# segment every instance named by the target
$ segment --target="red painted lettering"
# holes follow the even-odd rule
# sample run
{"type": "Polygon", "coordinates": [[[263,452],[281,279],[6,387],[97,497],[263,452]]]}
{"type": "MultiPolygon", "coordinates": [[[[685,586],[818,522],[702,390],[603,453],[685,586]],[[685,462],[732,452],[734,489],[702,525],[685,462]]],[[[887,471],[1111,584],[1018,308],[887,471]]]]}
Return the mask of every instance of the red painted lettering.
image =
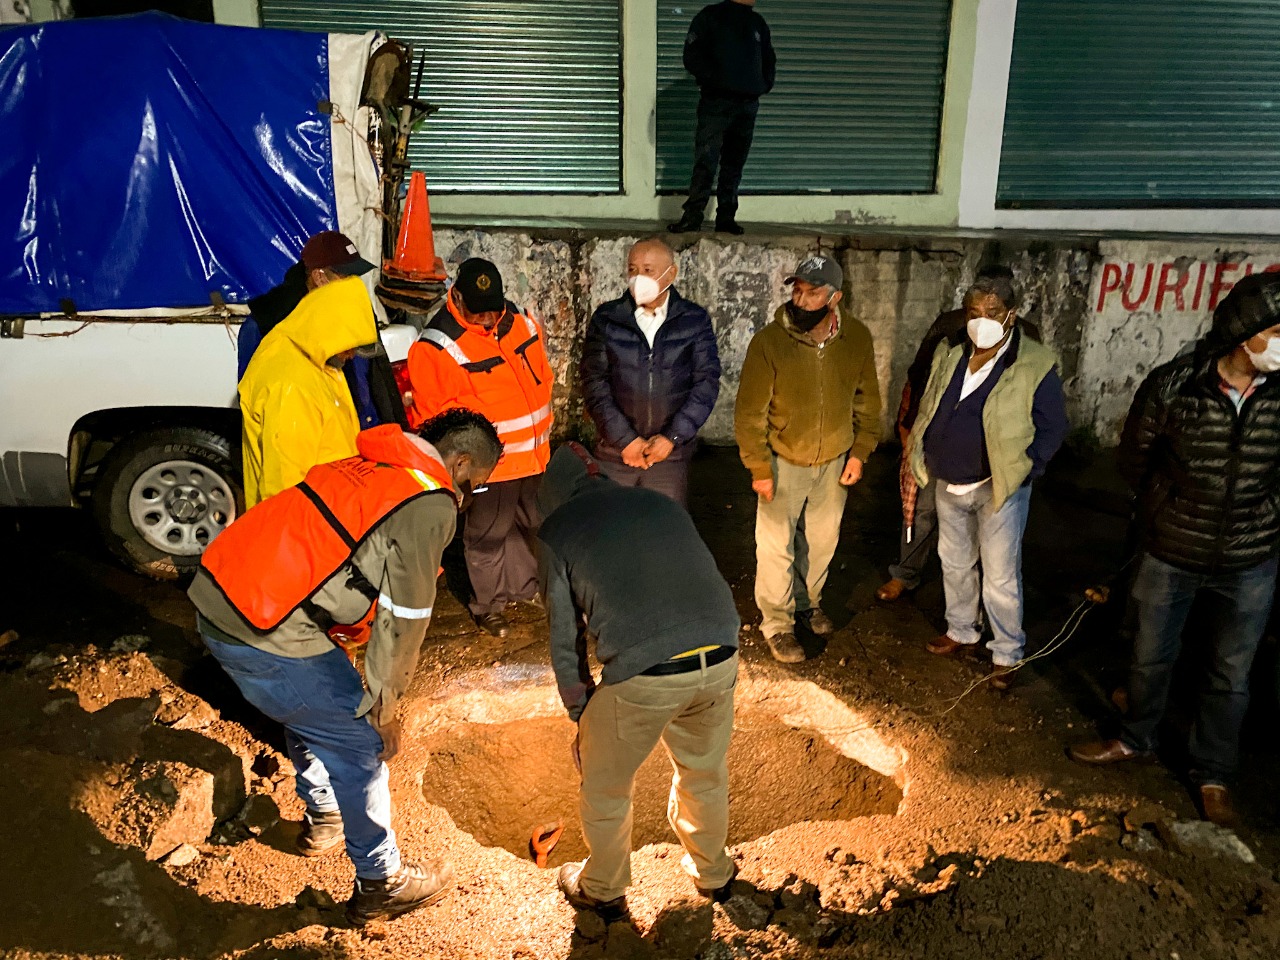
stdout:
{"type": "Polygon", "coordinates": [[[1101,312],[1104,308],[1106,299],[1108,294],[1120,289],[1121,269],[1119,263],[1109,262],[1104,264],[1100,281],[1099,296],[1096,311],[1101,312]]]}
{"type": "Polygon", "coordinates": [[[1145,274],[1141,294],[1135,298],[1132,295],[1134,287],[1135,265],[1130,263],[1126,270],[1124,285],[1121,295],[1121,301],[1124,308],[1129,311],[1134,311],[1143,305],[1149,296],[1155,271],[1154,264],[1148,263],[1145,267],[1145,274]]]}
{"type": "Polygon", "coordinates": [[[1195,293],[1192,305],[1192,310],[1197,311],[1200,309],[1205,277],[1207,272],[1207,264],[1202,262],[1199,268],[1195,293]]]}
{"type": "Polygon", "coordinates": [[[1165,294],[1173,292],[1177,310],[1182,311],[1186,310],[1183,294],[1185,288],[1190,278],[1190,271],[1179,271],[1176,263],[1166,263],[1161,266],[1154,308],[1156,312],[1162,311],[1165,294]],[[1172,282],[1169,277],[1174,274],[1172,282]]]}
{"type": "Polygon", "coordinates": [[[1215,265],[1213,280],[1210,287],[1210,298],[1208,306],[1208,310],[1214,310],[1222,297],[1234,284],[1234,280],[1229,281],[1224,278],[1226,273],[1233,273],[1239,268],[1239,264],[1233,263],[1219,263],[1215,265]]]}
{"type": "Polygon", "coordinates": [[[1276,263],[1269,266],[1262,272],[1266,273],[1275,273],[1280,272],[1280,263],[1276,263]]]}

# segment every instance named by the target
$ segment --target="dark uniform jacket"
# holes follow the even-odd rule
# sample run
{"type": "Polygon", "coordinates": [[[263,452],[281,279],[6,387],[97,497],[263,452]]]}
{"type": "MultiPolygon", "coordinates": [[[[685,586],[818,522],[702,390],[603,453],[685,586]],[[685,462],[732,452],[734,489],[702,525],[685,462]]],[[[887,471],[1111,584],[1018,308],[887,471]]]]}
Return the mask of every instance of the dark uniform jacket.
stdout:
{"type": "Polygon", "coordinates": [[[1216,361],[1256,334],[1280,322],[1280,276],[1256,275],[1244,278],[1216,310],[1211,331],[1191,352],[1157,368],[1144,381],[1131,407],[1123,433],[1120,451],[1121,470],[1138,494],[1138,510],[1144,548],[1161,561],[1194,573],[1208,574],[1241,571],[1270,560],[1280,544],[1280,374],[1272,374],[1245,401],[1239,413],[1223,391],[1216,361]]]}
{"type": "Polygon", "coordinates": [[[716,340],[710,317],[702,307],[680,296],[673,286],[669,292],[666,318],[655,334],[652,348],[635,320],[636,303],[629,293],[598,308],[590,321],[579,366],[586,409],[598,432],[597,454],[603,459],[621,461],[621,450],[636,439],[662,434],[676,444],[670,459],[686,459],[692,455],[696,434],[711,414],[719,393],[721,369],[716,340]]]}

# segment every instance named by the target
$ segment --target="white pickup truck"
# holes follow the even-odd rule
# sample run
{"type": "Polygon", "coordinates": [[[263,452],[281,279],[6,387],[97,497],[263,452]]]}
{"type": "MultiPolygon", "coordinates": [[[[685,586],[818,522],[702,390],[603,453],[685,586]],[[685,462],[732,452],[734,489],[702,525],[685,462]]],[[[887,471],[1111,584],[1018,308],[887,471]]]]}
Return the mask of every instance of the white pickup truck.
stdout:
{"type": "MultiPolygon", "coordinates": [[[[138,17],[64,22],[0,30],[0,141],[7,144],[0,171],[0,311],[0,506],[90,506],[112,550],[142,573],[170,579],[194,569],[205,546],[242,510],[236,333],[250,299],[279,281],[311,232],[340,228],[373,263],[381,261],[380,171],[369,145],[370,109],[360,106],[367,65],[379,36],[325,35],[193,24],[149,13],[138,17]],[[85,105],[83,77],[95,77],[92,103],[85,105]]],[[[401,360],[415,332],[404,328],[382,331],[390,357],[401,360]]]]}

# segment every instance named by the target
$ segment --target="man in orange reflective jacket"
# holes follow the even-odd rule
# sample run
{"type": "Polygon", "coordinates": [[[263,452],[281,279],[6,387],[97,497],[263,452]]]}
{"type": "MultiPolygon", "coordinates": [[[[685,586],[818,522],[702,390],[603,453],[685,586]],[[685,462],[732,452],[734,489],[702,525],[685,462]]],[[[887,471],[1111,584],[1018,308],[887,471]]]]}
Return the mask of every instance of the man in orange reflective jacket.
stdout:
{"type": "Polygon", "coordinates": [[[544,333],[538,320],[505,299],[501,274],[492,262],[474,257],[461,264],[451,291],[408,354],[408,371],[413,396],[411,424],[458,406],[478,411],[494,423],[505,449],[486,489],[478,494],[467,516],[463,535],[467,564],[474,595],[469,607],[479,626],[497,637],[506,636],[510,626],[503,613],[510,602],[538,602],[537,571],[534,549],[537,525],[536,494],[550,455],[552,373],[545,350],[544,333]]]}
{"type": "Polygon", "coordinates": [[[311,468],[304,480],[251,508],[208,546],[189,592],[206,646],[251,704],[284,726],[286,747],[296,770],[296,790],[306,808],[296,850],[304,856],[320,856],[345,846],[357,876],[347,915],[356,924],[393,917],[438,898],[451,887],[451,869],[442,861],[403,861],[391,823],[391,803],[386,762],[397,752],[401,736],[396,711],[415,667],[432,612],[440,554],[454,536],[458,508],[473,484],[483,484],[502,451],[494,427],[472,411],[454,410],[423,425],[420,436],[403,433],[398,425],[382,425],[357,436],[357,456],[311,468]],[[335,625],[363,621],[373,604],[374,615],[362,681],[359,672],[327,633],[335,625]]]}

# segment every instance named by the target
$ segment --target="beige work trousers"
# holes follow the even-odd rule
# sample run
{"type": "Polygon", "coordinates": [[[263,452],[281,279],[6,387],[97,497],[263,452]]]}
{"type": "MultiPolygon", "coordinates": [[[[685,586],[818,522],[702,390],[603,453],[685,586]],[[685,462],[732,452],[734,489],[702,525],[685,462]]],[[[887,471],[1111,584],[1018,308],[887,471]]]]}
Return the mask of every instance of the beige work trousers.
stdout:
{"type": "Polygon", "coordinates": [[[738,658],[736,654],[722,663],[668,676],[639,675],[622,682],[598,687],[578,723],[581,770],[580,814],[589,856],[579,878],[581,890],[589,896],[607,901],[624,895],[631,881],[632,789],[637,770],[661,740],[672,762],[673,776],[668,805],[668,819],[686,853],[682,864],[700,889],[715,889],[730,881],[734,868],[726,847],[728,824],[728,775],[727,752],[732,733],[738,658]]]}
{"type": "Polygon", "coordinates": [[[839,482],[847,459],[842,456],[816,466],[801,466],[773,457],[775,490],[772,502],[758,497],[756,525],[757,568],[755,598],[762,615],[761,632],[766,638],[794,631],[795,615],[818,607],[838,541],[848,490],[839,482]]]}

